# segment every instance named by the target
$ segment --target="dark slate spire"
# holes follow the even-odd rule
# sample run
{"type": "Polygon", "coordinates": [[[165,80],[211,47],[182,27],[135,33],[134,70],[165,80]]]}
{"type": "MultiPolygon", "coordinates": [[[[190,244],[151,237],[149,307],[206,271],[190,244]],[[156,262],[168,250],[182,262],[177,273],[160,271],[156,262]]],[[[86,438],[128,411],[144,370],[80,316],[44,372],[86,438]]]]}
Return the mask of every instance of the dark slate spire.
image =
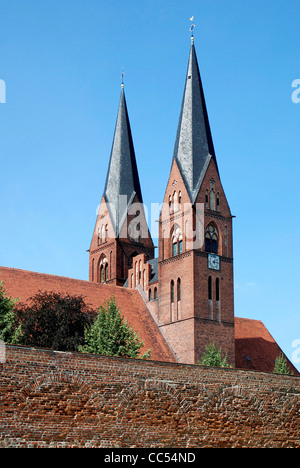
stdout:
{"type": "Polygon", "coordinates": [[[109,204],[109,210],[114,227],[116,237],[118,237],[123,224],[126,218],[129,207],[133,200],[136,194],[139,202],[142,203],[142,197],[137,167],[132,137],[126,102],[123,83],[122,88],[118,113],[112,147],[108,172],[104,192],[105,201],[109,204]]]}
{"type": "Polygon", "coordinates": [[[194,203],[207,168],[212,157],[216,161],[215,153],[212,138],[202,84],[194,45],[192,37],[192,41],[190,53],[184,92],[173,156],[176,159],[192,203],[194,203]]]}

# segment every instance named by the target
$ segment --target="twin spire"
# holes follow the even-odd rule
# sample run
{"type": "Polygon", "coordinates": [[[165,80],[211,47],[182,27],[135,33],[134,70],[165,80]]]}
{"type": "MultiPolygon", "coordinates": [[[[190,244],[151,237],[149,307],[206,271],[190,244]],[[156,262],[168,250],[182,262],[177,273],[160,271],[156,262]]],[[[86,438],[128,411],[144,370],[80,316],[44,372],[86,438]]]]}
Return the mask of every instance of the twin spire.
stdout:
{"type": "Polygon", "coordinates": [[[131,205],[136,195],[138,202],[142,203],[142,196],[139,179],[133,142],[127,107],[123,82],[122,85],[119,107],[116,124],[109,165],[104,192],[104,196],[108,206],[114,227],[116,237],[118,237],[127,214],[129,206],[131,205]]]}
{"type": "MultiPolygon", "coordinates": [[[[192,34],[192,39],[185,85],[175,144],[173,158],[176,160],[190,198],[192,203],[194,203],[210,160],[213,159],[217,165],[201,79],[192,34]]],[[[129,207],[136,195],[139,202],[142,203],[142,196],[132,136],[126,103],[122,72],[122,84],[120,101],[109,165],[104,193],[105,201],[115,208],[110,212],[116,235],[118,236],[129,207]],[[127,196],[127,206],[120,207],[120,196],[127,196]]]]}
{"type": "Polygon", "coordinates": [[[192,40],[187,71],[184,91],[175,144],[173,157],[177,162],[191,201],[193,205],[196,199],[202,181],[211,158],[213,158],[217,164],[210,127],[203,89],[192,35],[192,40]]]}

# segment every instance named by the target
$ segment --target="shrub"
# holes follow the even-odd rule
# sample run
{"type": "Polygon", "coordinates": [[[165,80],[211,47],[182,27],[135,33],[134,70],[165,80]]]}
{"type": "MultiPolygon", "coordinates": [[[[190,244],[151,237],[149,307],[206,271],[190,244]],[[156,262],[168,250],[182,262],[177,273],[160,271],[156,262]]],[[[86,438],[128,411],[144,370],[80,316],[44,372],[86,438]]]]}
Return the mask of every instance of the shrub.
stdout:
{"type": "MultiPolygon", "coordinates": [[[[79,347],[79,351],[89,353],[106,355],[111,356],[120,356],[132,358],[138,358],[144,342],[139,339],[139,335],[128,324],[124,319],[121,312],[118,308],[114,297],[112,297],[101,306],[95,319],[91,326],[86,327],[85,334],[85,344],[79,347]]],[[[150,358],[150,349],[141,357],[144,358],[150,358]]]]}
{"type": "Polygon", "coordinates": [[[216,344],[214,343],[210,343],[205,349],[205,351],[202,356],[201,361],[197,363],[205,366],[226,367],[232,367],[228,364],[227,359],[227,355],[222,355],[222,350],[218,348],[216,344]]]}
{"type": "Polygon", "coordinates": [[[17,308],[17,313],[18,319],[21,324],[22,333],[21,338],[21,344],[28,346],[47,348],[62,351],[77,351],[79,345],[83,344],[85,327],[92,322],[93,311],[89,310],[81,296],[62,295],[62,294],[50,292],[40,292],[34,296],[25,304],[20,304],[17,308]]]}

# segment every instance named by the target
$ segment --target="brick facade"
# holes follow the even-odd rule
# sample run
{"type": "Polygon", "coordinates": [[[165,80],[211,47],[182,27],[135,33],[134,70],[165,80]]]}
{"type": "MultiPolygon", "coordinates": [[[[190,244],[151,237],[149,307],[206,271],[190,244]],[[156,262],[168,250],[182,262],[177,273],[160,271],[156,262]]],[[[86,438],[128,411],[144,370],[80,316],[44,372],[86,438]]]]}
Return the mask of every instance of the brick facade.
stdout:
{"type": "Polygon", "coordinates": [[[213,341],[226,353],[231,364],[235,364],[234,300],[233,289],[232,226],[232,217],[215,163],[211,159],[194,205],[191,204],[185,185],[175,159],[174,159],[166,191],[160,219],[159,244],[159,293],[158,298],[159,322],[175,351],[179,362],[194,363],[200,360],[206,346],[213,341]],[[205,238],[208,228],[212,225],[217,237],[216,253],[220,261],[220,270],[214,270],[208,267],[208,255],[206,251],[205,238]],[[207,290],[211,287],[211,297],[207,290]]]}
{"type": "Polygon", "coordinates": [[[128,270],[131,268],[134,257],[139,254],[145,253],[147,260],[154,258],[154,247],[145,218],[143,208],[136,196],[129,208],[126,219],[118,236],[116,236],[111,220],[110,214],[104,197],[102,197],[89,251],[89,281],[97,283],[105,283],[119,286],[123,286],[128,277],[128,270]],[[139,227],[139,236],[131,236],[131,231],[135,231],[137,224],[139,227]],[[138,216],[134,215],[138,212],[138,216]]]}
{"type": "Polygon", "coordinates": [[[7,346],[5,363],[0,364],[1,379],[0,384],[0,447],[146,447],[284,447],[300,448],[300,381],[298,377],[294,377],[229,369],[207,368],[198,366],[104,357],[77,353],[64,353],[13,346],[7,346]]]}

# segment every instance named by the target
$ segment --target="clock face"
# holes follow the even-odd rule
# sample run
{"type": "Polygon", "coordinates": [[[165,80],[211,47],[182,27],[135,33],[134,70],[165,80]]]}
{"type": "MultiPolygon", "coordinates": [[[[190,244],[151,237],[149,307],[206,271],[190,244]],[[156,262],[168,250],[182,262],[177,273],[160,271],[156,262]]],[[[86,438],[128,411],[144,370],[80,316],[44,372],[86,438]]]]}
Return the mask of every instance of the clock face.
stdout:
{"type": "Polygon", "coordinates": [[[220,268],[220,260],[218,255],[214,255],[210,254],[208,256],[208,268],[216,270],[219,270],[220,268]]]}

